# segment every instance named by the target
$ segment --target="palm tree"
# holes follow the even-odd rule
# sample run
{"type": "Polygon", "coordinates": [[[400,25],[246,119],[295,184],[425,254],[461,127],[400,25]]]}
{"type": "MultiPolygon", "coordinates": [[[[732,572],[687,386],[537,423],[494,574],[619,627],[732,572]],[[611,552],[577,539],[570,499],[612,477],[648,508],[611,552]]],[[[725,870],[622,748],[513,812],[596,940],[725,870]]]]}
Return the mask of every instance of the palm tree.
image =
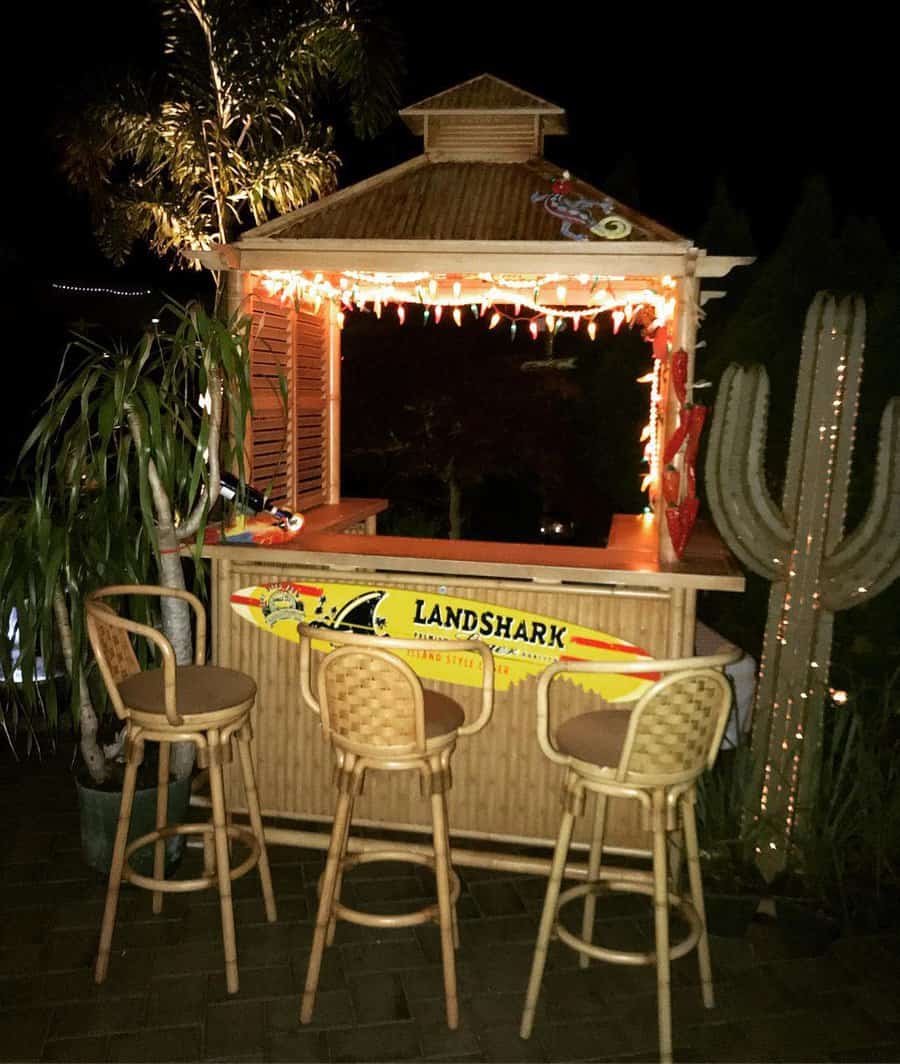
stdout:
{"type": "Polygon", "coordinates": [[[117,263],[125,258],[136,241],[144,240],[162,257],[184,247],[203,248],[233,239],[242,227],[294,209],[334,186],[337,158],[333,149],[333,131],[322,116],[338,103],[347,109],[355,133],[371,136],[393,115],[402,65],[397,38],[372,3],[361,0],[276,0],[263,4],[238,4],[224,0],[174,0],[164,9],[165,60],[159,76],[146,83],[128,82],[117,87],[114,97],[83,109],[66,131],[64,165],[70,181],[90,194],[98,237],[105,252],[117,263]]]}

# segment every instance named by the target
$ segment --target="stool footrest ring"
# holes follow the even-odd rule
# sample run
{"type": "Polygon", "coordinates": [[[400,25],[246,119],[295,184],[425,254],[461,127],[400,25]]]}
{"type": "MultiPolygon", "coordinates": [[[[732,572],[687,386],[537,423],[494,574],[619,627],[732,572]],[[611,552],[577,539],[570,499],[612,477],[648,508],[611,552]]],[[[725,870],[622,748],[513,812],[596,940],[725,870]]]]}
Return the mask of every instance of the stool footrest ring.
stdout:
{"type": "MultiPolygon", "coordinates": [[[[436,921],[439,917],[439,907],[437,902],[412,912],[400,914],[375,914],[351,908],[336,900],[333,907],[335,917],[363,926],[378,927],[409,927],[436,921]]],[[[340,868],[344,871],[360,864],[382,861],[392,861],[417,864],[435,871],[435,857],[402,850],[373,850],[347,856],[342,859],[340,868]]],[[[460,893],[460,880],[451,867],[450,872],[450,903],[455,905],[460,893]]],[[[323,873],[319,880],[318,891],[320,896],[323,873]]]]}
{"type": "MultiPolygon", "coordinates": [[[[140,874],[131,867],[129,859],[134,852],[156,842],[180,835],[203,834],[214,834],[214,826],[210,823],[173,825],[153,831],[134,840],[126,848],[122,879],[144,889],[166,893],[181,893],[209,889],[218,883],[216,874],[191,879],[175,880],[158,879],[140,874]]],[[[244,825],[228,825],[225,829],[228,836],[246,846],[250,852],[242,863],[229,870],[229,879],[234,880],[246,874],[257,865],[260,857],[260,846],[250,828],[244,825]]]]}
{"type": "MultiPolygon", "coordinates": [[[[602,961],[633,966],[654,965],[656,961],[656,951],[636,952],[607,948],[591,943],[569,931],[557,918],[554,930],[561,941],[576,951],[602,961]]],[[[631,878],[617,880],[615,869],[600,870],[609,872],[602,879],[580,884],[568,889],[560,894],[557,906],[557,917],[563,905],[589,894],[597,894],[615,891],[645,894],[652,898],[654,893],[653,885],[631,878]]],[[[684,939],[670,947],[669,955],[672,960],[682,957],[696,946],[702,930],[701,921],[692,903],[679,895],[668,892],[669,908],[676,909],[689,925],[689,930],[684,939]]]]}

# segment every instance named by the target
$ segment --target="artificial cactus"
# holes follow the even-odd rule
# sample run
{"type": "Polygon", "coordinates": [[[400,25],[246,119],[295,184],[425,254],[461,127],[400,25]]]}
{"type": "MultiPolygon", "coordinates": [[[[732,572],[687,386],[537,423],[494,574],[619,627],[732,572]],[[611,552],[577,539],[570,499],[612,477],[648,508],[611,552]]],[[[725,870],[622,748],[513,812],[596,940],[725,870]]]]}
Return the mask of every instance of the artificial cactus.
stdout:
{"type": "Polygon", "coordinates": [[[866,515],[851,535],[843,536],[865,335],[865,309],[859,296],[837,301],[820,292],[811,304],[806,319],[782,505],[778,508],[768,492],[763,470],[769,381],[764,367],[729,365],[722,379],[712,421],[706,467],[707,495],[715,523],[734,553],[748,568],[772,582],[751,737],[755,776],[747,813],[759,828],[753,832],[756,862],[768,880],[785,868],[793,829],[801,829],[804,812],[816,799],[822,744],[822,727],[828,684],[834,612],[859,604],[887,587],[900,573],[900,397],[889,400],[882,417],[873,493],[866,515]]]}

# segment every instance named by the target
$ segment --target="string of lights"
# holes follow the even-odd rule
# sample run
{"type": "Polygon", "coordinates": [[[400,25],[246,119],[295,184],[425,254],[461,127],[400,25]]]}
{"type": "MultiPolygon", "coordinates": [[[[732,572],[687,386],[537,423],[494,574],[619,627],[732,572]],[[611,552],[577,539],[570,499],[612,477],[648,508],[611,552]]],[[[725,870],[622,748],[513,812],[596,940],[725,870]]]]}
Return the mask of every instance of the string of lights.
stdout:
{"type": "MultiPolygon", "coordinates": [[[[550,274],[533,276],[482,274],[462,276],[435,275],[425,272],[389,273],[348,270],[336,275],[309,274],[299,271],[268,271],[257,276],[265,293],[290,304],[306,303],[317,314],[325,303],[331,305],[338,328],[344,328],[347,312],[370,311],[380,320],[386,306],[393,306],[398,323],[405,325],[408,305],[422,307],[424,325],[440,323],[446,310],[458,328],[467,309],[475,319],[486,318],[488,330],[508,322],[510,339],[514,341],[521,326],[536,341],[542,328],[553,336],[566,326],[577,332],[584,322],[590,340],[597,340],[599,315],[610,314],[614,334],[624,325],[640,324],[648,340],[661,332],[668,338],[675,311],[674,281],[668,276],[643,285],[622,277],[550,274]]],[[[660,480],[664,357],[654,357],[652,370],[637,380],[650,385],[648,421],[641,432],[646,468],[640,490],[648,492],[653,503],[660,480]]]]}
{"type": "Polygon", "coordinates": [[[57,290],[81,294],[98,295],[110,295],[120,297],[135,297],[153,295],[153,289],[141,289],[131,290],[101,286],[84,285],[61,282],[51,282],[51,287],[57,290]]]}

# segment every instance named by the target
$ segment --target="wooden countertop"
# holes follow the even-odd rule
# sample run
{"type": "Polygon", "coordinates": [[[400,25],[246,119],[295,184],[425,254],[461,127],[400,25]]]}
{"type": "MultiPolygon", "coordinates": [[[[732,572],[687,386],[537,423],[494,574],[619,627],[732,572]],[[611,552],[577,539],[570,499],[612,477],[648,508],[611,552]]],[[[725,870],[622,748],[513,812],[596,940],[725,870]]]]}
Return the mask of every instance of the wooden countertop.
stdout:
{"type": "Polygon", "coordinates": [[[342,499],[339,503],[322,505],[303,512],[304,524],[303,534],[328,532],[341,533],[345,528],[385,511],[389,504],[387,499],[354,499],[342,499]]]}
{"type": "MultiPolygon", "coordinates": [[[[617,515],[614,519],[608,548],[429,539],[375,535],[348,535],[332,531],[318,531],[324,526],[333,529],[323,514],[323,524],[309,520],[317,511],[310,511],[304,531],[289,543],[272,547],[245,545],[214,545],[203,548],[205,557],[249,561],[251,557],[265,563],[319,566],[339,571],[386,571],[476,576],[554,584],[563,582],[596,585],[743,591],[744,577],[712,526],[699,522],[682,562],[664,566],[656,559],[655,533],[651,522],[641,516],[617,515]]],[[[346,500],[346,505],[373,503],[383,500],[346,500]]],[[[367,514],[358,514],[344,523],[351,524],[367,514]]]]}

